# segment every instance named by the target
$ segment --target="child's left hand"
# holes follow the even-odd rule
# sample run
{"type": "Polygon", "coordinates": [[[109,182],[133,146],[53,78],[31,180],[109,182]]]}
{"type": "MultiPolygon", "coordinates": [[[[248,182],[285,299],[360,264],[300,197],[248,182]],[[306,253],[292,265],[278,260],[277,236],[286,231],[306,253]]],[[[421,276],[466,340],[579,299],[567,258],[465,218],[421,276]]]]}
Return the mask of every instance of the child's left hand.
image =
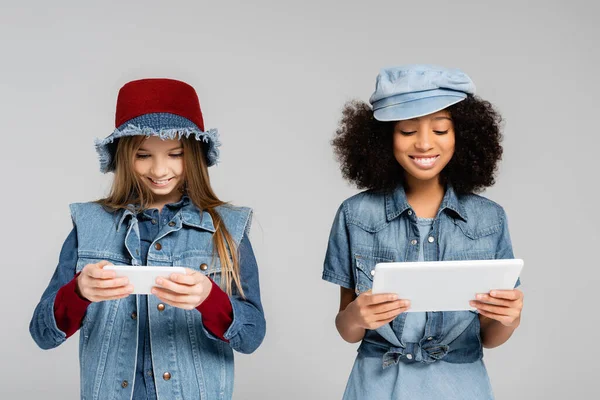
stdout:
{"type": "Polygon", "coordinates": [[[191,310],[199,306],[208,296],[212,287],[210,279],[201,273],[188,268],[186,268],[186,275],[178,274],[172,274],[168,279],[164,278],[157,278],[156,283],[162,287],[153,287],[152,292],[155,295],[162,301],[172,306],[188,310],[191,310]]]}
{"type": "Polygon", "coordinates": [[[477,300],[470,301],[470,305],[476,308],[481,315],[500,322],[505,326],[515,328],[519,325],[523,303],[524,294],[516,288],[512,290],[493,290],[488,294],[479,294],[476,296],[477,300]]]}

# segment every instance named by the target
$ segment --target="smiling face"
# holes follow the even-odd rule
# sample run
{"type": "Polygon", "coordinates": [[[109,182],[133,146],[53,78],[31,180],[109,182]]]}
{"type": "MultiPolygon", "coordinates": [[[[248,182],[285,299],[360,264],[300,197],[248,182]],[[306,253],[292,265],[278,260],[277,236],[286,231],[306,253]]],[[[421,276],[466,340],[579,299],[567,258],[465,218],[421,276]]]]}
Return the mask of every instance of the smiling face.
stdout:
{"type": "Polygon", "coordinates": [[[178,201],[181,197],[181,193],[178,189],[184,184],[184,169],[183,148],[181,142],[173,139],[163,140],[155,136],[151,136],[142,141],[140,146],[134,156],[134,171],[139,177],[143,185],[150,189],[154,196],[154,201],[151,207],[160,209],[166,204],[178,201]]]}
{"type": "Polygon", "coordinates": [[[417,118],[399,121],[395,124],[393,144],[395,158],[405,171],[407,181],[409,185],[418,181],[422,182],[434,180],[438,182],[440,173],[453,156],[455,147],[455,134],[450,112],[443,110],[438,112],[417,118]]]}

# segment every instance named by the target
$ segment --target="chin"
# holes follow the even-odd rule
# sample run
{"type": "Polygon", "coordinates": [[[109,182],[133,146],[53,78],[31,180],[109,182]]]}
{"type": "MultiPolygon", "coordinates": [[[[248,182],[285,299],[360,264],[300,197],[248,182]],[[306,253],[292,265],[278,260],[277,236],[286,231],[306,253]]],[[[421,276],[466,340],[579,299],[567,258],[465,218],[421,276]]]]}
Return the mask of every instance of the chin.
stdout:
{"type": "Polygon", "coordinates": [[[431,170],[427,171],[417,170],[418,171],[412,170],[405,170],[407,173],[415,179],[419,181],[425,182],[438,179],[441,171],[437,171],[431,170]]]}

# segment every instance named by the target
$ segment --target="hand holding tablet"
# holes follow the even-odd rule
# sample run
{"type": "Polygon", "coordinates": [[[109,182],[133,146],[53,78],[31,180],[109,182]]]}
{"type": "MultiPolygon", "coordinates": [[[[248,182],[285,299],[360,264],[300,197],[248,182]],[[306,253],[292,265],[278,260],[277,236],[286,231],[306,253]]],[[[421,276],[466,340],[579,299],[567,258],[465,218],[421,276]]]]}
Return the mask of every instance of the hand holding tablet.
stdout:
{"type": "Polygon", "coordinates": [[[476,299],[477,294],[486,294],[493,290],[510,290],[514,288],[523,266],[523,260],[517,259],[493,260],[444,261],[426,262],[378,263],[375,268],[375,275],[373,283],[373,293],[396,293],[400,299],[410,300],[411,306],[406,312],[476,310],[470,302],[476,299]]]}

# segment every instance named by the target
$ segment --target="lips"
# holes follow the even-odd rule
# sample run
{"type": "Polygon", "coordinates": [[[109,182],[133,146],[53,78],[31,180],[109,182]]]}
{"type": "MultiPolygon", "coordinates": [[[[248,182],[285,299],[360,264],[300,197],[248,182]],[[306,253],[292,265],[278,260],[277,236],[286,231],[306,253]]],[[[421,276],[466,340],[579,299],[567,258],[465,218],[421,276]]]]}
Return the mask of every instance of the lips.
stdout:
{"type": "Polygon", "coordinates": [[[422,169],[429,169],[433,167],[440,156],[438,155],[434,155],[436,156],[409,156],[409,157],[413,162],[416,166],[422,169]]]}
{"type": "Polygon", "coordinates": [[[173,178],[166,179],[160,180],[155,180],[149,177],[148,176],[148,180],[155,186],[162,187],[167,185],[173,178]]]}

